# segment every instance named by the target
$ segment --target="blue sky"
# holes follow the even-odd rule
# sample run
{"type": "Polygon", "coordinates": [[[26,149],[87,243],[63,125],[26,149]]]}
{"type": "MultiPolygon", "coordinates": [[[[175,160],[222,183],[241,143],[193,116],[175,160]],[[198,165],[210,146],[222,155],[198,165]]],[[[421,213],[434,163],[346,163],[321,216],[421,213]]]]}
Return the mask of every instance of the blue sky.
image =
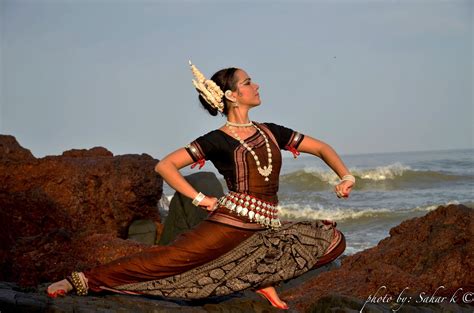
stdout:
{"type": "Polygon", "coordinates": [[[104,1],[93,0],[55,1],[20,1],[2,0],[0,4],[0,54],[1,60],[0,133],[13,135],[37,157],[61,153],[66,149],[104,146],[115,154],[144,153],[160,158],[224,123],[224,117],[212,117],[200,108],[187,61],[191,59],[207,76],[224,67],[235,66],[245,69],[260,86],[262,105],[251,112],[251,119],[262,122],[269,121],[284,125],[329,143],[341,154],[473,148],[473,1],[206,1],[104,1]]]}

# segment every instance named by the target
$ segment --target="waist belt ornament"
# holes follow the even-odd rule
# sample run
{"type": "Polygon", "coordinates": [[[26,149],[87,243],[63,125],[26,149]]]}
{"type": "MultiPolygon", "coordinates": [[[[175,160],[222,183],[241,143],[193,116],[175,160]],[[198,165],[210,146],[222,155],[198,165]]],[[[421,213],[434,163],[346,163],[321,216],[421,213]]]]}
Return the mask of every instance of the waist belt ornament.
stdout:
{"type": "Polygon", "coordinates": [[[278,217],[278,210],[275,204],[267,202],[247,194],[231,192],[219,199],[218,204],[225,207],[231,211],[236,213],[239,215],[248,217],[251,222],[255,222],[268,228],[277,228],[281,226],[281,223],[278,217]]]}

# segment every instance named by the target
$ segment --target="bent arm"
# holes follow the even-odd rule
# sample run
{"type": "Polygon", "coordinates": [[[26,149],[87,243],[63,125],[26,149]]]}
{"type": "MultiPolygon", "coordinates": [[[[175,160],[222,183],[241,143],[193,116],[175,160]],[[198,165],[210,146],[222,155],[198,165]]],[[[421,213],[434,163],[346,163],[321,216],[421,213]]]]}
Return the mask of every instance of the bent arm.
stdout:
{"type": "Polygon", "coordinates": [[[341,178],[346,175],[349,175],[350,173],[346,166],[336,152],[331,146],[324,142],[313,138],[309,136],[305,135],[297,150],[301,152],[308,153],[316,156],[320,158],[341,178]]]}
{"type": "Polygon", "coordinates": [[[171,153],[161,160],[155,167],[155,171],[174,189],[185,196],[193,199],[197,196],[198,192],[191,186],[181,174],[178,170],[189,165],[193,163],[193,161],[191,157],[184,148],[181,148],[171,153]]]}
{"type": "MultiPolygon", "coordinates": [[[[198,193],[187,181],[178,170],[193,163],[193,160],[186,150],[185,148],[181,148],[164,157],[155,167],[155,171],[162,176],[163,179],[174,189],[185,196],[191,199],[195,199],[198,193]]],[[[212,211],[216,208],[217,198],[205,196],[199,203],[199,206],[208,211],[212,211]]]]}

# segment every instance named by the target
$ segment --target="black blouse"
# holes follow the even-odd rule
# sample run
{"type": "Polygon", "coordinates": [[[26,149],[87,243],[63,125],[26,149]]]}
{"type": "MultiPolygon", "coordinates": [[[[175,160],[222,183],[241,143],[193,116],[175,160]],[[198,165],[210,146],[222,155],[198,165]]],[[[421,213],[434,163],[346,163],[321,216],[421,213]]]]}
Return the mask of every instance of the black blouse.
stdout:
{"type": "MultiPolygon", "coordinates": [[[[206,160],[211,161],[220,173],[224,176],[229,190],[233,191],[261,196],[270,200],[276,200],[276,193],[278,189],[278,179],[281,166],[281,154],[280,150],[290,150],[296,155],[296,150],[303,139],[304,135],[283,126],[271,123],[255,123],[267,136],[270,145],[272,156],[272,164],[273,170],[270,177],[270,182],[265,182],[263,176],[257,175],[257,167],[252,155],[242,146],[238,140],[219,129],[210,132],[198,138],[185,147],[187,151],[195,162],[206,160]]],[[[267,165],[268,157],[264,137],[257,131],[252,135],[244,140],[257,154],[262,165],[267,165]]]]}

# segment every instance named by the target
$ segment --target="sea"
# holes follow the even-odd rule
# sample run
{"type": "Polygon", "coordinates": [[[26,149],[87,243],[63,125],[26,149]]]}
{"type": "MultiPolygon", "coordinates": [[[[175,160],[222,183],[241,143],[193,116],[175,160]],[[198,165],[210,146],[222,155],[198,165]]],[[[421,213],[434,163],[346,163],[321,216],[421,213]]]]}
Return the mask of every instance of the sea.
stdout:
{"type": "MultiPolygon", "coordinates": [[[[339,180],[336,174],[319,158],[309,155],[301,155],[295,160],[289,152],[282,152],[284,157],[280,176],[279,203],[279,215],[281,220],[304,220],[327,219],[336,221],[340,230],[345,234],[347,246],[345,254],[349,255],[374,246],[381,240],[389,236],[390,229],[405,220],[422,216],[442,205],[463,204],[474,209],[474,148],[463,150],[454,150],[340,155],[343,161],[357,180],[349,199],[338,199],[333,191],[334,186],[339,180]]],[[[207,162],[202,171],[210,171],[216,173],[224,186],[224,181],[211,162],[207,162]]],[[[164,193],[169,201],[174,192],[165,182],[164,193]]],[[[192,170],[188,167],[181,171],[183,175],[194,173],[197,167],[192,170]]]]}

